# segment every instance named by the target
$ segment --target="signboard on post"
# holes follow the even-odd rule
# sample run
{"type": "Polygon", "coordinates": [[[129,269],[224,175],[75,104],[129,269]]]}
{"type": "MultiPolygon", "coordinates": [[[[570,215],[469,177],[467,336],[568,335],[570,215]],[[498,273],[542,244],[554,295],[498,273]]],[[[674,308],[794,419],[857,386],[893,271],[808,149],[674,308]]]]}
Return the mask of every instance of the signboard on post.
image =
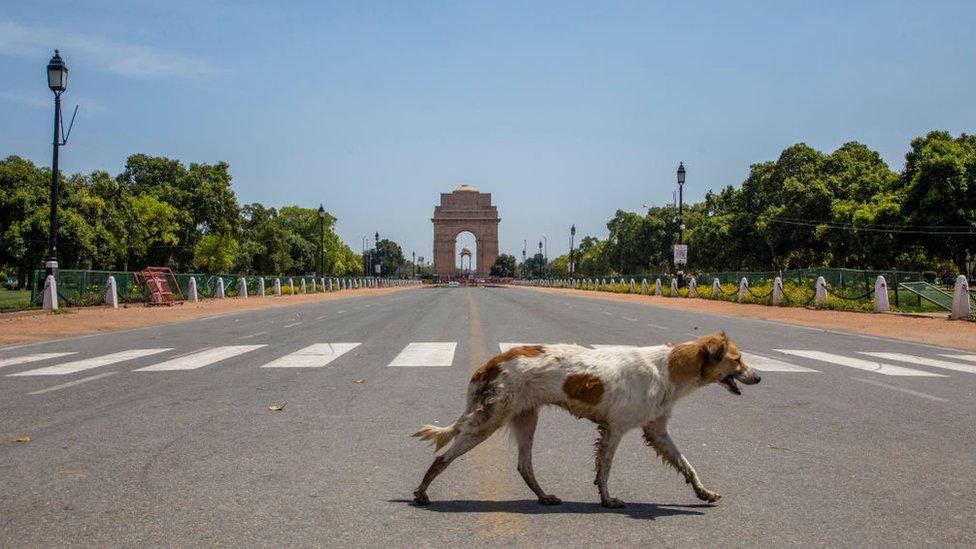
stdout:
{"type": "Polygon", "coordinates": [[[687,258],[688,246],[685,244],[675,244],[674,247],[674,263],[680,265],[687,264],[687,258]]]}
{"type": "Polygon", "coordinates": [[[375,272],[378,275],[382,274],[381,273],[381,268],[382,268],[381,264],[377,264],[374,266],[375,272]]]}

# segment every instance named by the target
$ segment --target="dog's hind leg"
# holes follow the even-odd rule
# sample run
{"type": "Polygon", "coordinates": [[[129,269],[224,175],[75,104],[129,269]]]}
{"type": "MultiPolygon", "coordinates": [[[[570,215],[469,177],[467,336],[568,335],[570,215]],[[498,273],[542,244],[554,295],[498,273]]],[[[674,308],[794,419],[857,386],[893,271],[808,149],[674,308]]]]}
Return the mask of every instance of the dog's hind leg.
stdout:
{"type": "Polygon", "coordinates": [[[539,503],[543,505],[557,505],[562,502],[558,497],[545,493],[536,480],[532,463],[532,446],[538,419],[538,408],[532,408],[516,415],[508,422],[518,445],[518,461],[517,470],[530,489],[537,495],[539,503]]]}
{"type": "Polygon", "coordinates": [[[498,425],[472,432],[463,432],[456,437],[451,445],[443,454],[436,456],[419,486],[414,490],[414,502],[419,505],[429,504],[429,498],[426,493],[428,486],[453,460],[469,451],[485,440],[496,430],[498,425]]]}
{"type": "Polygon", "coordinates": [[[594,482],[598,488],[601,500],[601,505],[608,508],[619,508],[625,506],[622,501],[609,495],[607,484],[614,455],[623,433],[604,424],[598,427],[599,437],[596,443],[596,478],[594,482]]]}
{"type": "Polygon", "coordinates": [[[691,484],[697,497],[705,502],[715,502],[722,498],[720,494],[709,490],[704,486],[695,470],[688,460],[684,457],[671,438],[667,429],[666,421],[660,420],[644,426],[643,430],[645,439],[667,465],[672,467],[684,476],[687,483],[691,484]]]}

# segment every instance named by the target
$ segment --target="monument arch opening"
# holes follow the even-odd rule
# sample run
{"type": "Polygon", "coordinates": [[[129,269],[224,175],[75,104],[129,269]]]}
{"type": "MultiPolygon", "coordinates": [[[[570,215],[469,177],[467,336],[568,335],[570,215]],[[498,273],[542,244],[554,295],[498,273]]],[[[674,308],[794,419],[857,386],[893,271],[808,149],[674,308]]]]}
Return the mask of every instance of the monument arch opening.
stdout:
{"type": "Polygon", "coordinates": [[[471,233],[474,239],[474,245],[472,250],[474,277],[486,279],[498,255],[498,225],[500,221],[496,207],[491,204],[491,194],[480,192],[471,185],[462,185],[450,193],[441,193],[439,206],[435,206],[432,220],[434,227],[434,264],[435,272],[442,280],[456,277],[456,267],[461,260],[460,251],[462,246],[458,246],[458,236],[465,232],[471,233]]]}

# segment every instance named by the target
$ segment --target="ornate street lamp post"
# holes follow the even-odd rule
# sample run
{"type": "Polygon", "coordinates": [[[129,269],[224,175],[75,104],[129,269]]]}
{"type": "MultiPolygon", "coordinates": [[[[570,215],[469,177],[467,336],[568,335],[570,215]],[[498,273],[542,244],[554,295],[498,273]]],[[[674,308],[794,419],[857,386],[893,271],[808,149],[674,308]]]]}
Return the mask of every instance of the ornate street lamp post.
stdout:
{"type": "Polygon", "coordinates": [[[380,252],[378,244],[379,238],[378,230],[374,236],[375,242],[375,246],[376,260],[377,268],[374,270],[378,271],[378,275],[382,275],[382,264],[380,252]]]}
{"type": "Polygon", "coordinates": [[[569,258],[570,262],[570,266],[569,270],[570,278],[574,276],[576,271],[576,267],[574,259],[575,237],[576,231],[575,224],[573,224],[570,229],[571,241],[570,256],[569,258]]]}
{"type": "Polygon", "coordinates": [[[319,250],[318,273],[319,277],[323,275],[324,247],[324,222],[325,214],[324,205],[320,203],[320,207],[318,210],[318,215],[320,230],[320,243],[319,250]]]}
{"type": "Polygon", "coordinates": [[[55,97],[53,153],[51,184],[49,241],[49,258],[45,265],[45,278],[49,275],[57,275],[58,266],[57,257],[57,241],[58,223],[57,210],[59,174],[58,162],[59,158],[59,147],[66,143],[66,139],[62,140],[60,95],[66,90],[66,84],[68,69],[56,49],[54,54],[47,67],[48,84],[55,97]]]}
{"type": "MultiPolygon", "coordinates": [[[[683,162],[679,162],[679,166],[677,170],[677,180],[679,188],[679,212],[677,220],[679,225],[678,245],[683,244],[683,233],[685,226],[683,216],[683,186],[685,182],[686,175],[686,171],[683,165],[683,162]]],[[[678,286],[683,287],[683,273],[681,265],[676,262],[676,267],[678,279],[678,286]]]]}
{"type": "Polygon", "coordinates": [[[412,278],[416,278],[416,253],[412,251],[412,278]]]}

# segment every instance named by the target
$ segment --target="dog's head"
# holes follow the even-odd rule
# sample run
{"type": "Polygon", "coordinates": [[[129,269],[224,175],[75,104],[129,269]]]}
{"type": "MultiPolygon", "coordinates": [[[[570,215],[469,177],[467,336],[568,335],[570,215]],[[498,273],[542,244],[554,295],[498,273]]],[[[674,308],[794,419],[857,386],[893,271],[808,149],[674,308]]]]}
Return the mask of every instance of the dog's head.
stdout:
{"type": "Polygon", "coordinates": [[[722,384],[729,392],[737,395],[741,394],[737,381],[747,385],[753,385],[761,382],[761,376],[743,362],[739,348],[723,332],[703,336],[693,341],[675,346],[670,354],[668,367],[672,378],[679,382],[682,378],[696,383],[699,387],[714,383],[722,384]]]}

